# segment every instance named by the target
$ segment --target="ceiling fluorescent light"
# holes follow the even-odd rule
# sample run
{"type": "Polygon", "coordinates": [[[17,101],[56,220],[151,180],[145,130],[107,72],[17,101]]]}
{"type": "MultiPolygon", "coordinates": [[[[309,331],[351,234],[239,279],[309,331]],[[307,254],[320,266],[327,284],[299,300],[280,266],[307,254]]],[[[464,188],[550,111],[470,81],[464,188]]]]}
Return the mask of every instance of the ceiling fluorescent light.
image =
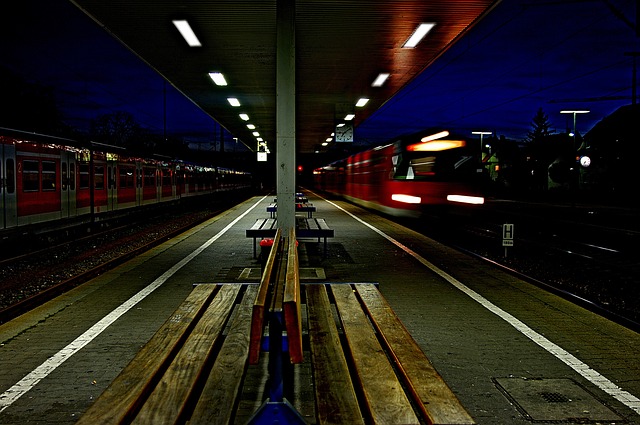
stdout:
{"type": "Polygon", "coordinates": [[[187,21],[185,20],[172,20],[173,24],[174,24],[189,46],[194,47],[200,47],[201,43],[200,42],[187,21]]]}
{"type": "Polygon", "coordinates": [[[247,121],[249,121],[249,116],[247,114],[243,113],[242,113],[240,114],[239,115],[239,116],[242,120],[247,121]]]}
{"type": "Polygon", "coordinates": [[[344,118],[344,120],[349,121],[354,119],[355,118],[355,114],[347,114],[344,118]]]}
{"type": "Polygon", "coordinates": [[[357,101],[356,106],[357,107],[363,107],[368,103],[369,99],[370,98],[361,98],[357,101]]]}
{"type": "Polygon", "coordinates": [[[372,87],[379,87],[383,86],[387,79],[389,78],[390,74],[388,73],[380,73],[376,78],[372,84],[372,87]]]}
{"type": "Polygon", "coordinates": [[[247,128],[253,130],[257,127],[256,126],[252,124],[247,124],[247,128]]]}
{"type": "Polygon", "coordinates": [[[253,136],[258,137],[260,136],[260,133],[256,131],[255,130],[252,134],[253,136]]]}
{"type": "Polygon", "coordinates": [[[435,23],[421,23],[414,32],[402,47],[405,48],[413,48],[417,46],[417,45],[435,25],[435,23]]]}
{"type": "Polygon", "coordinates": [[[210,77],[216,85],[221,86],[227,86],[227,82],[223,74],[219,72],[210,72],[209,75],[210,77]]]}
{"type": "Polygon", "coordinates": [[[227,98],[228,101],[231,106],[237,107],[241,106],[239,100],[236,98],[227,98]]]}

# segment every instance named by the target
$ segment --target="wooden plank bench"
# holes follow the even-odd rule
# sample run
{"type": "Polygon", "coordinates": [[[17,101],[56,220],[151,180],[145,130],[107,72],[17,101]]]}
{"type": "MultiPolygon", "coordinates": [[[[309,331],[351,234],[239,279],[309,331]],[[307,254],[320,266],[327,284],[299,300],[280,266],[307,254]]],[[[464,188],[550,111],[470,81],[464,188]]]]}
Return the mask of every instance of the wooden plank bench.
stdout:
{"type": "Polygon", "coordinates": [[[79,420],[77,424],[119,424],[135,422],[154,424],[184,422],[186,415],[191,416],[190,423],[228,423],[233,412],[234,401],[239,395],[249,350],[249,334],[252,305],[257,293],[257,285],[197,285],[187,298],[79,420]],[[226,337],[221,337],[225,326],[229,327],[226,337]],[[198,400],[192,399],[195,392],[201,393],[198,400]],[[209,370],[211,357],[216,358],[213,365],[209,370]],[[235,315],[230,314],[237,304],[235,315]]]}
{"type": "MultiPolygon", "coordinates": [[[[304,202],[295,202],[295,213],[306,213],[308,218],[312,218],[314,213],[317,209],[313,204],[304,202]]],[[[270,218],[276,218],[277,210],[277,203],[272,203],[266,207],[266,211],[270,213],[270,218]]]]}
{"type": "MultiPolygon", "coordinates": [[[[390,423],[395,424],[474,424],[473,420],[431,364],[374,284],[322,283],[301,285],[296,241],[292,231],[285,239],[277,228],[274,243],[259,284],[216,284],[198,285],[174,313],[80,419],[79,424],[167,423],[226,424],[235,420],[242,395],[242,385],[250,365],[256,364],[265,346],[269,353],[269,397],[248,423],[272,423],[285,408],[296,410],[282,398],[282,369],[304,361],[312,371],[315,402],[315,423],[322,424],[390,423]],[[302,304],[306,304],[308,323],[302,321],[302,304]],[[283,346],[288,346],[288,357],[283,357],[283,346]],[[287,338],[287,344],[282,344],[281,338],[287,338]]],[[[303,417],[296,415],[277,418],[282,424],[304,423],[303,417]]]]}
{"type": "Polygon", "coordinates": [[[318,420],[318,424],[364,423],[439,424],[471,424],[475,423],[421,350],[374,284],[312,284],[304,285],[309,319],[309,332],[318,420]],[[330,304],[330,299],[334,300],[339,319],[336,323],[330,304]],[[340,338],[339,325],[343,329],[344,338],[340,338]]]}
{"type": "MultiPolygon", "coordinates": [[[[325,258],[328,250],[327,238],[334,237],[334,230],[329,227],[324,219],[318,218],[308,218],[296,217],[296,238],[317,238],[319,243],[322,238],[324,241],[324,252],[325,258]]],[[[274,218],[262,218],[256,220],[252,227],[245,231],[246,237],[253,238],[253,257],[256,258],[257,254],[257,250],[256,245],[257,239],[272,238],[275,236],[277,228],[277,220],[274,218]]]]}

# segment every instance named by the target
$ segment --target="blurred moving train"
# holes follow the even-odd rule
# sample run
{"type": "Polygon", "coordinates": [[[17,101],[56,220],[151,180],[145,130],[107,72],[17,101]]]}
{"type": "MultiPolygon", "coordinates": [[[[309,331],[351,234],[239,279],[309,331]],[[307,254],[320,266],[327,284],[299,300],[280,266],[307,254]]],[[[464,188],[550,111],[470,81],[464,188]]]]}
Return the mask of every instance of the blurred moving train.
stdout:
{"type": "Polygon", "coordinates": [[[484,201],[483,191],[484,169],[480,163],[478,149],[474,150],[465,140],[448,138],[449,132],[444,131],[424,136],[424,132],[400,138],[392,143],[365,151],[314,170],[314,184],[316,188],[342,197],[354,203],[395,216],[418,217],[430,207],[452,205],[482,205],[484,201]]]}
{"type": "Polygon", "coordinates": [[[12,132],[0,136],[0,231],[24,226],[61,220],[76,221],[94,220],[108,213],[178,200],[182,198],[250,187],[252,178],[249,173],[218,167],[204,167],[173,161],[141,158],[113,152],[118,148],[94,145],[90,148],[80,147],[71,140],[12,132]]]}

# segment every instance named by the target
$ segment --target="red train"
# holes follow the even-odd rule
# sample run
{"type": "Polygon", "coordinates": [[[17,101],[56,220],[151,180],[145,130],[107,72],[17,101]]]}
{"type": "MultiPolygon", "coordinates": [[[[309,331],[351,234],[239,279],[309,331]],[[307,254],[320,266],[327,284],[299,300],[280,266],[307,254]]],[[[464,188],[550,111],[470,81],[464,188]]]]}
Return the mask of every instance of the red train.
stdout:
{"type": "Polygon", "coordinates": [[[90,149],[81,147],[70,140],[31,135],[14,134],[0,136],[0,230],[59,220],[81,219],[88,217],[155,204],[179,200],[180,198],[250,187],[252,178],[249,173],[218,167],[204,167],[173,161],[165,161],[128,156],[106,146],[94,146],[90,149]]]}
{"type": "Polygon", "coordinates": [[[466,140],[449,138],[449,133],[445,131],[429,135],[421,134],[404,137],[392,143],[356,154],[344,159],[314,170],[314,184],[318,189],[341,196],[350,201],[368,208],[375,209],[390,215],[416,217],[432,206],[455,205],[480,205],[484,203],[483,188],[484,172],[479,160],[479,146],[475,155],[473,147],[468,144],[466,140]]]}

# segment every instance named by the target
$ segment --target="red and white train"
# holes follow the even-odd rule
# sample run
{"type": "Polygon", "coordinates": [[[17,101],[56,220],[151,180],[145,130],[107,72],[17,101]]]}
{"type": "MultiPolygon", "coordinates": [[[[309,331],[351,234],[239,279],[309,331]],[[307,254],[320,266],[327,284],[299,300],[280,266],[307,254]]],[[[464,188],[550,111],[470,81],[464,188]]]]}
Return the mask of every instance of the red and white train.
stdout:
{"type": "Polygon", "coordinates": [[[474,154],[474,150],[465,140],[448,138],[449,133],[445,131],[427,135],[423,133],[405,137],[386,145],[364,151],[314,170],[314,184],[316,188],[342,197],[354,203],[395,216],[419,217],[423,212],[433,206],[456,205],[480,205],[484,204],[483,187],[483,168],[479,162],[479,151],[474,154]]]}
{"type": "Polygon", "coordinates": [[[249,173],[218,167],[204,167],[173,161],[166,161],[133,157],[117,153],[105,146],[94,146],[90,149],[79,147],[73,141],[42,136],[0,134],[0,230],[53,221],[93,216],[155,204],[179,200],[180,198],[251,187],[251,177],[249,173]]]}

